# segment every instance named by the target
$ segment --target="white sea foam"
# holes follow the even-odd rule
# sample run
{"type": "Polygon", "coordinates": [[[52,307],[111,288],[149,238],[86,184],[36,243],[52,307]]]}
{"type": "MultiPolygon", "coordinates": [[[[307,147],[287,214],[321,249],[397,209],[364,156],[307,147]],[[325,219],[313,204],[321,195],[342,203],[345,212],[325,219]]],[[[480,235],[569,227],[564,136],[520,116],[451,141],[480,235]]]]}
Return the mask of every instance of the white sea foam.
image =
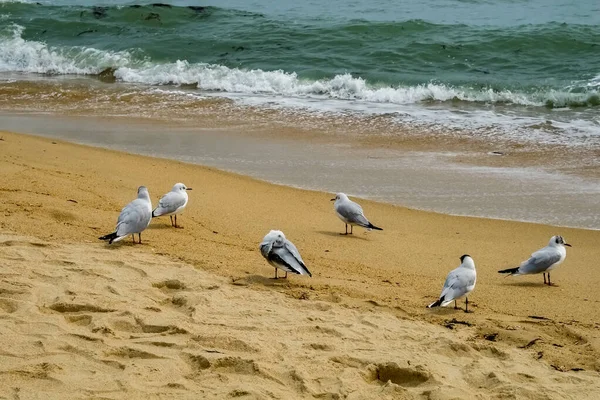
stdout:
{"type": "Polygon", "coordinates": [[[296,74],[282,71],[243,70],[230,68],[221,65],[191,64],[185,61],[178,61],[174,63],[157,65],[142,69],[138,68],[122,67],[115,71],[116,78],[125,82],[142,83],[157,85],[166,85],[197,84],[204,90],[251,94],[265,94],[302,97],[323,96],[334,99],[357,100],[374,103],[411,104],[434,101],[440,102],[459,101],[495,104],[513,104],[527,106],[545,106],[547,102],[552,102],[553,107],[567,106],[575,102],[586,102],[590,93],[572,93],[555,90],[527,93],[505,90],[457,88],[436,82],[413,86],[378,87],[368,84],[363,78],[345,74],[337,75],[332,78],[313,81],[299,79],[296,74]]]}
{"type": "MultiPolygon", "coordinates": [[[[136,63],[136,58],[128,51],[117,52],[104,51],[92,48],[74,46],[70,47],[52,47],[42,42],[26,40],[22,38],[24,27],[14,24],[2,30],[0,38],[0,72],[23,72],[45,74],[75,74],[82,75],[97,74],[109,67],[117,67],[136,63]]],[[[138,65],[144,64],[137,61],[138,65]]]]}

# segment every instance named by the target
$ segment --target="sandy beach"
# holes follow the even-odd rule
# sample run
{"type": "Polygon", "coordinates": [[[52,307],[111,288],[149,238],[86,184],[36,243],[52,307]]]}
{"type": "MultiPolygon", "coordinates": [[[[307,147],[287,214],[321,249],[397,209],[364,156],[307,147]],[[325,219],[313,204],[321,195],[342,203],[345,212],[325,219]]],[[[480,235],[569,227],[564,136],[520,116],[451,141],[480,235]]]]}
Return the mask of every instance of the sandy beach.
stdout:
{"type": "Polygon", "coordinates": [[[353,236],[341,236],[344,227],[332,211],[331,194],[290,188],[201,166],[83,146],[45,138],[2,132],[0,143],[0,257],[2,264],[0,287],[0,398],[93,398],[321,398],[328,399],[413,398],[442,399],[461,398],[594,399],[600,394],[600,271],[600,232],[517,222],[443,215],[361,200],[365,213],[384,232],[366,232],[358,227],[353,236]],[[113,230],[120,208],[134,198],[138,185],[147,185],[154,203],[178,181],[192,188],[188,209],[179,219],[183,229],[171,228],[168,218],[155,219],[142,235],[143,245],[132,245],[130,240],[109,247],[96,238],[113,230]],[[273,270],[258,252],[258,243],[270,229],[280,229],[296,244],[314,277],[291,276],[286,280],[270,280],[273,270]],[[477,264],[478,284],[469,299],[473,314],[450,308],[433,311],[424,308],[438,296],[445,276],[467,252],[477,264]],[[543,286],[541,275],[512,278],[501,276],[497,270],[515,266],[559,233],[571,244],[565,263],[551,274],[556,287],[543,286]]]}

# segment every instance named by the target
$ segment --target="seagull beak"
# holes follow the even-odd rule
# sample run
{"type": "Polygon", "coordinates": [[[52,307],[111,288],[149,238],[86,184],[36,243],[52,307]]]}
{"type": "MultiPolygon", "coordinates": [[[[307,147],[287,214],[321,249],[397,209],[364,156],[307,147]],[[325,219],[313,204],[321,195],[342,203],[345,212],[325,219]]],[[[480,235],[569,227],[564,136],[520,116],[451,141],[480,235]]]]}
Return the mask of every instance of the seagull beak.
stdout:
{"type": "Polygon", "coordinates": [[[186,190],[188,190],[188,191],[193,189],[189,187],[187,187],[186,190]]]}
{"type": "Polygon", "coordinates": [[[564,243],[565,246],[572,247],[572,245],[567,243],[564,243]]]}
{"type": "Polygon", "coordinates": [[[333,198],[331,199],[329,200],[331,201],[335,201],[337,199],[333,198]]]}

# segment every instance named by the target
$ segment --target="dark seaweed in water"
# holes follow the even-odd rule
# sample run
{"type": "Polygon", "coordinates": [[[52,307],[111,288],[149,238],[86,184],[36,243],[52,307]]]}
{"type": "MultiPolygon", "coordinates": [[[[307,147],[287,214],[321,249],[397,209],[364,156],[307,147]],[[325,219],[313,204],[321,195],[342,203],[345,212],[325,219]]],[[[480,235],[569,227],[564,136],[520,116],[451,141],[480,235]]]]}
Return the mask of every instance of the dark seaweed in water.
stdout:
{"type": "Polygon", "coordinates": [[[156,20],[160,21],[160,15],[157,13],[150,12],[144,19],[147,20],[156,20]]]}
{"type": "Polygon", "coordinates": [[[152,3],[151,6],[154,7],[173,8],[172,7],[172,5],[161,3],[152,3]]]}
{"type": "Polygon", "coordinates": [[[105,18],[107,15],[107,13],[108,7],[104,7],[94,6],[92,9],[92,15],[97,19],[105,18]]]}
{"type": "Polygon", "coordinates": [[[186,7],[198,13],[201,13],[205,11],[206,9],[206,7],[200,6],[188,6],[186,7]]]}
{"type": "Polygon", "coordinates": [[[94,29],[88,29],[90,30],[86,30],[78,33],[76,36],[80,36],[87,33],[93,33],[98,31],[94,29]]]}

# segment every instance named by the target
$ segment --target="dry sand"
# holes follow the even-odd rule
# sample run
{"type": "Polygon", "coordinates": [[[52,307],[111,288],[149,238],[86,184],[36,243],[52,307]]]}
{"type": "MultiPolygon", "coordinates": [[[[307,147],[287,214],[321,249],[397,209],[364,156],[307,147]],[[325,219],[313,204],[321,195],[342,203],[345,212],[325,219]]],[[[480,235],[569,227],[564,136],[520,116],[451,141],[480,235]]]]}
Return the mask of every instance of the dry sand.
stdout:
{"type": "Polygon", "coordinates": [[[529,398],[533,399],[596,398],[600,397],[600,270],[600,232],[513,222],[447,216],[361,200],[368,217],[385,231],[366,233],[358,227],[354,236],[342,237],[343,225],[334,214],[329,194],[278,186],[204,167],[92,148],[23,135],[0,132],[0,399],[90,398],[350,398],[529,398]],[[178,219],[184,229],[171,228],[168,218],[155,219],[142,235],[143,245],[103,245],[96,237],[112,231],[120,208],[135,197],[137,185],[148,185],[153,202],[179,180],[193,189],[187,211],[178,219]],[[425,305],[437,298],[447,271],[457,266],[463,253],[471,253],[478,267],[478,285],[470,298],[475,312],[470,314],[450,308],[437,311],[425,310],[425,305]],[[534,250],[545,245],[552,234],[561,234],[573,245],[564,264],[551,274],[558,287],[543,286],[541,276],[503,278],[496,270],[516,265],[534,250]],[[258,243],[270,229],[281,229],[298,246],[314,278],[291,276],[286,280],[270,280],[273,271],[258,252],[258,243]]]}

